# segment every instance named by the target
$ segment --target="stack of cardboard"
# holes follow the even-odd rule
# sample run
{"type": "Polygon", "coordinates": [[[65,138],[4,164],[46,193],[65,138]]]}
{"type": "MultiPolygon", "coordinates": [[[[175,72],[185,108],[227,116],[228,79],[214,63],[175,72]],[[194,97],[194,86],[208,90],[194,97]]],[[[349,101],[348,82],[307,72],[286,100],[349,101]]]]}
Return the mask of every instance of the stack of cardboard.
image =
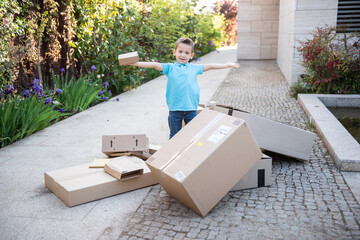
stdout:
{"type": "Polygon", "coordinates": [[[107,156],[118,155],[121,157],[97,159],[90,163],[51,171],[44,173],[45,181],[45,185],[69,207],[130,191],[141,188],[153,185],[158,183],[143,160],[150,156],[150,152],[155,150],[150,150],[148,141],[145,135],[116,135],[112,136],[103,136],[103,151],[107,156]]]}

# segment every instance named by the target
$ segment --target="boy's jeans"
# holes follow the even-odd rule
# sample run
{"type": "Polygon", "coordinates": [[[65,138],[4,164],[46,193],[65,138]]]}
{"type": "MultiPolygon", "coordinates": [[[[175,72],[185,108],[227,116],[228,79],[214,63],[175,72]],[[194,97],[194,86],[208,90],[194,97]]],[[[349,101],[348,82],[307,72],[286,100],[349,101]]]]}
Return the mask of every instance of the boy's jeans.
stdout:
{"type": "Polygon", "coordinates": [[[182,126],[182,120],[184,120],[185,124],[186,124],[192,120],[197,114],[197,111],[195,110],[193,111],[169,111],[168,124],[169,124],[170,132],[170,139],[179,131],[181,130],[182,126]]]}

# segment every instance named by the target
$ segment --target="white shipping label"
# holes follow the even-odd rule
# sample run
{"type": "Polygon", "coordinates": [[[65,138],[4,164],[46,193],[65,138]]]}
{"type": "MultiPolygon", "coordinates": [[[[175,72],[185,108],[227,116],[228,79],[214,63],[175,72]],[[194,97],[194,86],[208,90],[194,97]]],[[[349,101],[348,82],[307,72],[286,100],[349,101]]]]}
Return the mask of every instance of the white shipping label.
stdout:
{"type": "Polygon", "coordinates": [[[218,143],[221,139],[229,133],[232,128],[231,128],[227,126],[221,125],[212,135],[207,138],[207,140],[214,143],[218,143]]]}
{"type": "Polygon", "coordinates": [[[180,182],[181,182],[185,179],[185,175],[184,174],[181,170],[179,171],[175,174],[175,178],[180,182]]]}

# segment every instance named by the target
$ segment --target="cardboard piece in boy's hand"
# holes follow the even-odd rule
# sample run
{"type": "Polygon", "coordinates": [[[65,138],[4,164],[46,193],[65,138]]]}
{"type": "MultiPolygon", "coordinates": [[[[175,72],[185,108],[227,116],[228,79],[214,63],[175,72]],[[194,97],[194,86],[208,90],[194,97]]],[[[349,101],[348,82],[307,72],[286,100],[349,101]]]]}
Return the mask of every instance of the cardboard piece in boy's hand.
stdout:
{"type": "Polygon", "coordinates": [[[118,57],[119,63],[121,65],[126,64],[130,64],[135,63],[139,61],[139,59],[137,51],[128,53],[124,54],[120,54],[118,57]]]}

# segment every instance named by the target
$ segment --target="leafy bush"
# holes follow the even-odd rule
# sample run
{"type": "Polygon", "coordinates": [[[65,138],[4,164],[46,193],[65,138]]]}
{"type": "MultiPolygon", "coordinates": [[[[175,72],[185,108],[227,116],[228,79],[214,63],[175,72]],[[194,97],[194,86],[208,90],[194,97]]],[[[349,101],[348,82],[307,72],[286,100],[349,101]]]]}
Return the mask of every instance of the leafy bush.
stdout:
{"type": "Polygon", "coordinates": [[[46,99],[40,98],[34,95],[27,98],[16,96],[13,97],[8,95],[3,102],[0,103],[0,145],[3,147],[9,144],[25,137],[50,125],[52,122],[57,121],[62,117],[68,115],[66,114],[55,111],[55,106],[51,104],[47,103],[46,99]]]}
{"type": "Polygon", "coordinates": [[[101,84],[100,79],[92,80],[91,75],[80,77],[76,82],[72,76],[69,81],[67,75],[56,76],[53,74],[54,83],[55,87],[55,92],[54,97],[58,103],[58,108],[64,109],[64,111],[69,112],[78,112],[82,111],[86,109],[93,104],[103,99],[107,100],[108,97],[106,92],[101,91],[103,87],[101,84]]]}
{"type": "Polygon", "coordinates": [[[350,34],[344,33],[340,34],[336,33],[336,29],[333,27],[326,26],[324,27],[319,27],[311,34],[313,38],[300,42],[300,46],[297,49],[303,58],[301,63],[305,68],[306,72],[309,76],[304,79],[306,83],[310,84],[312,91],[316,93],[360,93],[360,37],[359,33],[354,33],[350,34]]]}

